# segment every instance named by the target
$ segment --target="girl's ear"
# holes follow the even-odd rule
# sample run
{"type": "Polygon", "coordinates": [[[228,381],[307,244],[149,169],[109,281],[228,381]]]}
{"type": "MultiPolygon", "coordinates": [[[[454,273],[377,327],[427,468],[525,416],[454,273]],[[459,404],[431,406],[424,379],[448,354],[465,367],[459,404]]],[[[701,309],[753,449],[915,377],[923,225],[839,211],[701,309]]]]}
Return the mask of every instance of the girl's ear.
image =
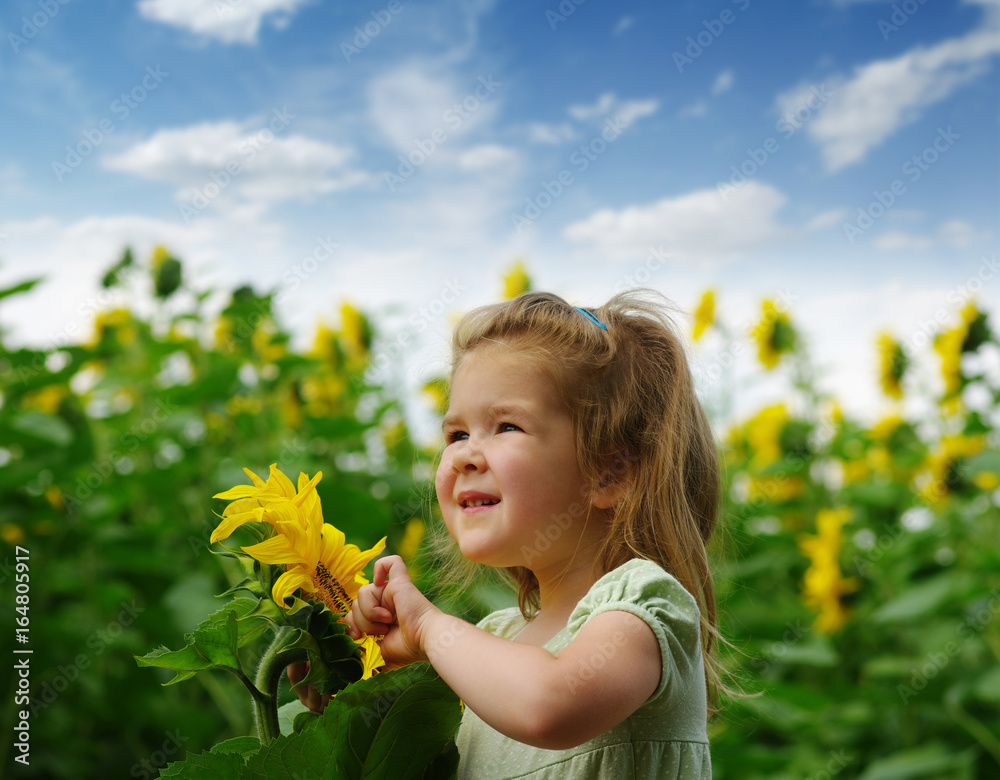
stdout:
{"type": "Polygon", "coordinates": [[[619,479],[606,485],[602,484],[596,489],[592,495],[591,504],[598,509],[609,509],[618,503],[624,493],[625,486],[624,480],[619,479]]]}
{"type": "Polygon", "coordinates": [[[591,504],[598,509],[607,509],[612,507],[620,501],[626,490],[629,480],[630,463],[627,457],[622,453],[617,453],[610,459],[611,463],[602,476],[600,482],[592,493],[591,504]]]}

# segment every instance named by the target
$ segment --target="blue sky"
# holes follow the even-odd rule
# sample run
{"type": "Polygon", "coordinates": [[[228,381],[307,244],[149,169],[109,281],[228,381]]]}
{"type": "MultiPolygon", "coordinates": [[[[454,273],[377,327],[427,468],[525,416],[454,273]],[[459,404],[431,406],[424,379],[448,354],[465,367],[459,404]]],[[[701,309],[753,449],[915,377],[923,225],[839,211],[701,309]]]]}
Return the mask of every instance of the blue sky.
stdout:
{"type": "MultiPolygon", "coordinates": [[[[351,4],[298,0],[15,0],[0,15],[0,286],[43,272],[48,280],[29,295],[5,304],[0,320],[21,341],[52,346],[87,328],[100,274],[130,245],[143,259],[161,242],[182,258],[197,286],[224,289],[246,282],[279,292],[284,319],[305,339],[320,318],[333,322],[342,298],[380,315],[391,337],[408,331],[417,342],[404,364],[407,383],[438,370],[450,315],[497,298],[501,274],[523,256],[538,286],[590,305],[635,281],[655,288],[688,309],[707,286],[717,287],[721,314],[738,331],[756,318],[762,296],[784,292],[798,324],[818,352],[826,386],[859,414],[884,412],[875,381],[874,337],[881,327],[913,343],[970,291],[998,318],[998,55],[1000,51],[1000,2],[814,0],[808,3],[720,2],[529,3],[396,1],[351,4]]],[[[779,390],[778,381],[737,394],[737,409],[747,409],[779,390]]],[[[723,346],[709,341],[694,360],[710,366],[723,346]]]]}

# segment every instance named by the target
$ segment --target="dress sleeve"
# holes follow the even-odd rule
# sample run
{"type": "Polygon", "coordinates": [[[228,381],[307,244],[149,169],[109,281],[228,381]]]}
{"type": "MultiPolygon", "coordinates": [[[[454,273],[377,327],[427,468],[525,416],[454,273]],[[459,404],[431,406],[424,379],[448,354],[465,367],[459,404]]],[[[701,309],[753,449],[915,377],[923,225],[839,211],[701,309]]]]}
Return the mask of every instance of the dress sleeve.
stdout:
{"type": "MultiPolygon", "coordinates": [[[[571,614],[568,625],[571,636],[575,636],[592,616],[611,611],[623,611],[636,615],[648,625],[656,636],[661,652],[661,676],[659,685],[648,702],[658,699],[677,679],[690,679],[691,674],[703,677],[703,662],[700,643],[700,614],[696,601],[673,576],[651,561],[635,559],[608,573],[594,584],[571,614]]],[[[628,642],[627,636],[611,637],[612,641],[628,642]]]]}
{"type": "Polygon", "coordinates": [[[513,607],[499,610],[489,614],[478,623],[476,627],[503,638],[512,639],[524,626],[525,622],[518,608],[513,607]]]}

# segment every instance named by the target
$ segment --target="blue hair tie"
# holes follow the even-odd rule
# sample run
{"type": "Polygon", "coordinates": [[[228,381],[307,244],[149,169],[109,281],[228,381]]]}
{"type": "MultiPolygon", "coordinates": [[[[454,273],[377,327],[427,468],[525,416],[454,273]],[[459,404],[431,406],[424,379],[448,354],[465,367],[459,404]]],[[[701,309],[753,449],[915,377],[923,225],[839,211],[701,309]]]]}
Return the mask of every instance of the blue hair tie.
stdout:
{"type": "Polygon", "coordinates": [[[580,312],[590,320],[596,325],[602,329],[606,331],[608,330],[605,324],[604,324],[594,315],[590,312],[580,307],[576,307],[576,310],[580,312]]]}

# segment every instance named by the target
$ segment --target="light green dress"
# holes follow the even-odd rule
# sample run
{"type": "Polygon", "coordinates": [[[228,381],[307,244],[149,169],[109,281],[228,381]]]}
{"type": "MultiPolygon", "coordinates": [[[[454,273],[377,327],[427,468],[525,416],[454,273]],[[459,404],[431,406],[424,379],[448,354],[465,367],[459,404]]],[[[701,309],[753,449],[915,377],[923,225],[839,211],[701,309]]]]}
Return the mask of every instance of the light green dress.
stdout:
{"type": "MultiPolygon", "coordinates": [[[[624,611],[637,615],[651,627],[659,642],[662,660],[661,680],[655,692],[637,711],[613,729],[577,747],[566,750],[545,750],[514,741],[495,731],[467,707],[456,739],[461,757],[459,776],[460,780],[482,780],[528,778],[532,780],[606,778],[616,780],[645,778],[696,780],[712,777],[706,726],[707,705],[699,626],[699,611],[695,600],[673,577],[653,562],[633,559],[598,580],[574,609],[566,626],[543,647],[554,654],[568,645],[591,617],[607,611],[624,611]]],[[[492,613],[479,623],[479,628],[512,640],[527,624],[516,607],[492,613]]],[[[609,664],[614,662],[613,650],[607,654],[609,664]]]]}

